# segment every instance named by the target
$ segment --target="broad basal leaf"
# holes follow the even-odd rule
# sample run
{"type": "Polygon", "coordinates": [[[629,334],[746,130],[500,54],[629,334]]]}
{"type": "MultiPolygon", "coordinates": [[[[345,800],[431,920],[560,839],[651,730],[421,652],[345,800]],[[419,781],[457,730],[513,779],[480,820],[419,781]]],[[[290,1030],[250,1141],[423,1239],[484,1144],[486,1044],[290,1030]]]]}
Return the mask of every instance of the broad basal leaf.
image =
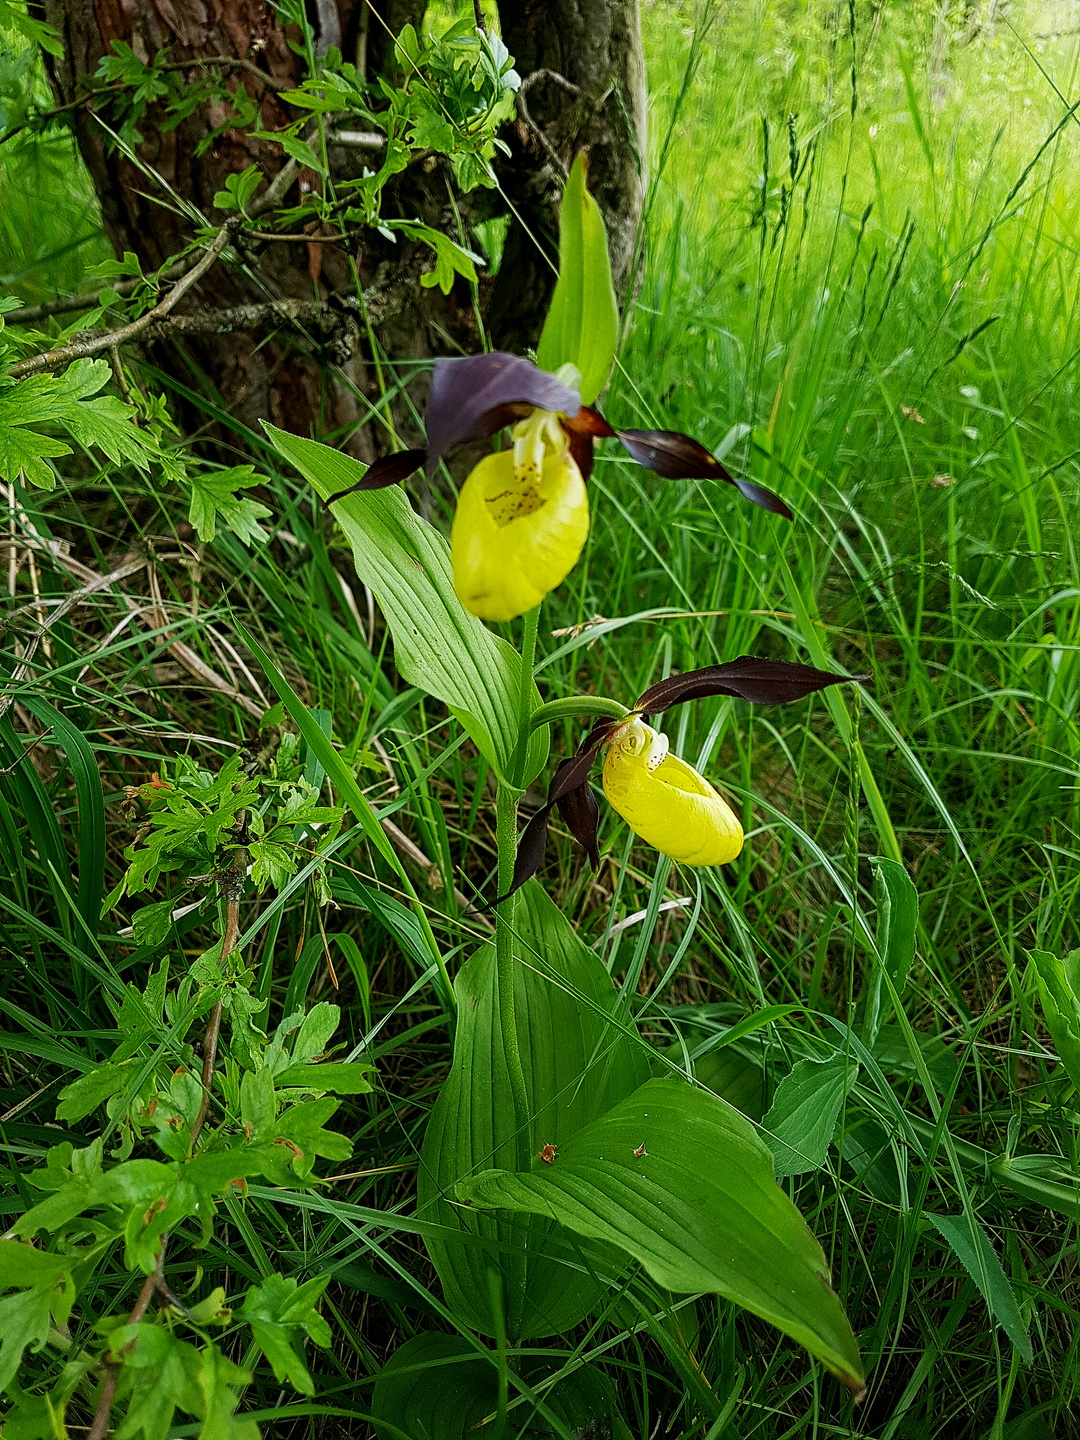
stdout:
{"type": "MultiPolygon", "coordinates": [[[[352,544],[357,574],[377,598],[394,637],[396,666],[404,679],[445,702],[501,778],[507,777],[517,741],[521,661],[515,650],[462,608],[453,589],[448,546],[440,534],[413,511],[403,491],[390,489],[372,493],[354,493],[335,503],[333,512],[352,544]]],[[[360,463],[325,446],[264,425],[275,447],[307,478],[323,498],[355,484],[365,473],[360,463]]],[[[546,726],[532,735],[524,777],[526,783],[542,768],[548,749],[546,726]]]]}
{"type": "MultiPolygon", "coordinates": [[[[589,1272],[611,1273],[610,1260],[593,1247],[586,1248],[549,1221],[479,1215],[452,1203],[454,1186],[461,1179],[497,1164],[514,1165],[514,1112],[504,1058],[496,991],[494,947],[486,946],[465,963],[456,981],[459,1006],[453,1067],[427,1125],[418,1183],[418,1217],[490,1240],[493,1248],[428,1240],[429,1252],[441,1279],[447,1303],[460,1319],[489,1335],[499,1331],[488,1282],[489,1270],[502,1275],[508,1334],[521,1339],[563,1332],[603,1301],[604,1285],[589,1272]]],[[[568,1139],[634,1090],[648,1074],[647,1054],[617,1021],[615,989],[599,958],[579,940],[569,922],[536,884],[528,884],[514,902],[516,1020],[532,1120],[529,1143],[531,1154],[553,1144],[558,1154],[568,1139]]]]}
{"type": "Polygon", "coordinates": [[[498,1375],[496,1367],[462,1336],[428,1332],[414,1337],[396,1350],[377,1375],[371,1404],[377,1433],[385,1440],[400,1440],[403,1434],[414,1440],[462,1440],[496,1409],[498,1397],[498,1375]]]}
{"type": "Polygon", "coordinates": [[[589,406],[604,387],[614,361],[618,335],[619,315],[613,286],[604,220],[585,183],[587,158],[580,152],[573,163],[564,191],[560,215],[559,277],[538,346],[537,359],[541,369],[553,372],[569,362],[581,373],[580,399],[589,406]]]}
{"type": "Polygon", "coordinates": [[[771,1156],[748,1121],[712,1095],[677,1080],[655,1079],[561,1145],[551,1165],[536,1164],[528,1175],[495,1169],[458,1184],[455,1194],[472,1205],[548,1217],[584,1236],[619,1247],[639,1261],[658,1284],[677,1292],[716,1291],[795,1338],[855,1391],[864,1385],[857,1345],[837,1296],[831,1289],[824,1254],[791,1201],[773,1178],[771,1156]]]}

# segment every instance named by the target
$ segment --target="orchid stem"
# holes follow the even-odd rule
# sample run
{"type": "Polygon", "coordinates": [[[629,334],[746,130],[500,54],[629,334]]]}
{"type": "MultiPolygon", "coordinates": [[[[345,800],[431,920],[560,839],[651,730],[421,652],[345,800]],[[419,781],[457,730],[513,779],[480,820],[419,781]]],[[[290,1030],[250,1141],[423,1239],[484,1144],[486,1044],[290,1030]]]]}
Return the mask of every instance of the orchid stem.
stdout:
{"type": "Polygon", "coordinates": [[[514,785],[520,788],[528,755],[531,716],[534,712],[534,687],[533,676],[540,609],[539,605],[525,613],[523,624],[518,715],[519,713],[518,741],[512,768],[512,780],[514,785]]]}
{"type": "MultiPolygon", "coordinates": [[[[498,893],[505,894],[512,888],[517,846],[517,815],[528,751],[529,722],[534,706],[533,673],[540,607],[536,606],[524,616],[521,652],[518,741],[510,767],[510,780],[499,782],[497,799],[498,893]]],[[[516,900],[512,895],[496,909],[497,996],[504,1051],[514,1113],[516,1170],[528,1170],[531,1156],[529,1107],[516,1022],[516,1003],[514,987],[513,918],[516,900]]]]}
{"type": "MultiPolygon", "coordinates": [[[[513,1105],[516,1170],[528,1171],[531,1156],[529,1108],[516,1022],[516,1004],[514,986],[513,917],[517,896],[512,896],[496,909],[496,971],[499,1020],[502,1033],[504,1054],[513,1105]]],[[[505,893],[512,885],[517,843],[517,815],[519,790],[505,783],[499,783],[497,797],[498,884],[500,893],[505,893]]]]}

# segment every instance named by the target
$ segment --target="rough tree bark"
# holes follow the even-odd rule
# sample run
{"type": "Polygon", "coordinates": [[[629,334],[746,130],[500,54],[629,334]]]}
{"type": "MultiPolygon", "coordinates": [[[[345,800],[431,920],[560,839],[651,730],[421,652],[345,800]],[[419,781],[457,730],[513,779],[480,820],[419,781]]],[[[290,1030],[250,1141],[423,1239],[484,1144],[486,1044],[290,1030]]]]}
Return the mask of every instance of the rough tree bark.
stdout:
{"type": "MultiPolygon", "coordinates": [[[[562,169],[583,145],[590,149],[590,182],[609,223],[616,274],[626,282],[641,203],[645,81],[635,0],[507,0],[500,8],[503,36],[525,82],[519,119],[506,137],[513,153],[499,177],[515,211],[502,272],[481,294],[495,342],[514,349],[535,342],[551,283],[551,265],[537,249],[537,239],[552,253],[562,169]]],[[[174,337],[155,351],[158,361],[194,389],[217,391],[225,410],[253,430],[263,416],[293,431],[338,430],[353,451],[368,459],[381,440],[361,427],[375,382],[355,323],[330,306],[322,322],[306,325],[307,337],[258,330],[174,337]]],[[[267,0],[41,0],[44,17],[61,32],[65,55],[50,66],[58,102],[71,105],[114,41],[124,41],[145,61],[166,47],[172,62],[191,62],[191,81],[207,73],[199,64],[217,56],[239,62],[227,82],[259,101],[263,128],[271,130],[293,117],[277,96],[300,79],[301,62],[267,0]]],[[[190,242],[193,226],[185,205],[214,221],[213,197],[228,176],[256,162],[271,178],[283,163],[278,147],[233,128],[198,155],[199,143],[227,117],[222,105],[204,105],[171,131],[152,109],[142,124],[137,163],[109,144],[107,131],[85,108],[73,110],[76,138],[101,201],[104,225],[118,254],[133,250],[146,269],[157,268],[190,242]]],[[[340,247],[276,243],[250,249],[240,265],[219,265],[182,304],[188,312],[278,300],[308,301],[355,293],[354,261],[363,284],[386,293],[375,333],[392,359],[445,354],[447,343],[471,350],[477,339],[471,296],[465,288],[447,297],[417,285],[424,250],[372,239],[351,255],[340,247]]],[[[407,21],[420,24],[427,0],[307,0],[319,48],[337,45],[371,75],[393,70],[393,37],[407,21]]],[[[445,229],[450,219],[446,172],[440,163],[415,164],[398,182],[399,213],[445,229]]],[[[335,176],[356,174],[369,156],[339,148],[330,157],[335,176]]],[[[302,170],[286,201],[296,204],[318,177],[302,170]]],[[[485,193],[481,205],[502,203],[485,193]]]]}
{"type": "Polygon", "coordinates": [[[512,157],[501,174],[515,213],[507,238],[503,264],[489,307],[489,326],[497,345],[516,351],[535,341],[555,276],[550,261],[557,251],[557,207],[564,171],[580,148],[589,152],[589,186],[606,218],[615,282],[621,294],[630,289],[645,187],[646,95],[638,0],[500,0],[501,32],[523,81],[519,102],[520,120],[511,139],[512,157]]]}

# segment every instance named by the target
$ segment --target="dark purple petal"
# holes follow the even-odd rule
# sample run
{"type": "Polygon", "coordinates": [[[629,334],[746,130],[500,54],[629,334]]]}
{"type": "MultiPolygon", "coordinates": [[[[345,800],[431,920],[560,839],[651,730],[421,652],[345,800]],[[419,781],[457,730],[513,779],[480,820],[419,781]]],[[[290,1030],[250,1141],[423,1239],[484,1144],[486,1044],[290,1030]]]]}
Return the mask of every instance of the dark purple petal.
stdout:
{"type": "Polygon", "coordinates": [[[441,359],[435,362],[426,416],[428,447],[431,460],[438,460],[456,444],[488,438],[505,425],[524,416],[516,407],[540,408],[575,416],[581,405],[579,394],[523,357],[500,352],[457,359],[441,359]]]}
{"type": "Polygon", "coordinates": [[[588,775],[599,749],[606,743],[611,732],[624,722],[602,719],[595,724],[585,738],[574,757],[561,761],[549,786],[548,805],[557,804],[562,797],[586,782],[588,775]]]}
{"type": "Polygon", "coordinates": [[[519,839],[513,875],[509,889],[483,909],[491,909],[508,899],[528,880],[535,876],[542,864],[545,855],[550,814],[553,806],[549,803],[542,806],[529,821],[519,839]]]}
{"type": "Polygon", "coordinates": [[[781,498],[766,488],[749,481],[733,478],[732,482],[745,498],[766,511],[777,514],[788,520],[794,520],[794,514],[781,498]]]}
{"type": "Polygon", "coordinates": [[[780,498],[765,488],[749,482],[735,479],[715,456],[696,440],[680,432],[666,431],[620,430],[616,432],[619,440],[638,463],[665,478],[713,479],[735,485],[745,497],[761,507],[790,520],[793,514],[780,498]]]}
{"type": "Polygon", "coordinates": [[[371,491],[386,488],[407,478],[427,462],[427,450],[413,449],[382,457],[370,466],[362,479],[355,484],[331,495],[324,503],[329,505],[353,493],[371,491]]]}
{"type": "Polygon", "coordinates": [[[587,853],[593,871],[599,869],[599,855],[597,839],[599,808],[595,794],[588,783],[584,783],[562,795],[556,803],[559,812],[574,838],[587,853]]]}
{"type": "Polygon", "coordinates": [[[562,420],[562,424],[569,437],[571,454],[584,480],[588,482],[593,468],[595,439],[613,436],[615,432],[601,414],[592,407],[582,406],[576,416],[562,420]]]}
{"type": "Polygon", "coordinates": [[[641,714],[658,714],[677,704],[709,696],[726,695],[760,704],[791,703],[834,684],[870,679],[870,675],[844,676],[795,663],[744,656],[730,662],[670,677],[652,686],[639,698],[636,708],[641,714]]]}

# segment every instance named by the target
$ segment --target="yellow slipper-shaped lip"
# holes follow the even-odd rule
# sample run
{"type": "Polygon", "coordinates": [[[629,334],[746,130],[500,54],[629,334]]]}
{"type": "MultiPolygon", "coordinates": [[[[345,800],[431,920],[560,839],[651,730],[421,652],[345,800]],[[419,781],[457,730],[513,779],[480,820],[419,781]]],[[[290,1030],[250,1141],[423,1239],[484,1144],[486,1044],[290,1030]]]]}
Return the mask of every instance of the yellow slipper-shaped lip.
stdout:
{"type": "Polygon", "coordinates": [[[462,488],[451,534],[451,551],[455,591],[467,611],[487,621],[508,621],[530,610],[563,581],[578,560],[589,531],[589,510],[586,486],[564,440],[557,448],[545,447],[523,464],[517,451],[509,450],[484,457],[473,469],[462,488]]]}
{"type": "Polygon", "coordinates": [[[742,851],[743,830],[733,811],[710,783],[691,766],[668,751],[666,738],[635,717],[619,729],[610,741],[603,771],[603,787],[610,804],[641,838],[655,849],[681,863],[696,866],[711,866],[730,862],[742,851]]]}

